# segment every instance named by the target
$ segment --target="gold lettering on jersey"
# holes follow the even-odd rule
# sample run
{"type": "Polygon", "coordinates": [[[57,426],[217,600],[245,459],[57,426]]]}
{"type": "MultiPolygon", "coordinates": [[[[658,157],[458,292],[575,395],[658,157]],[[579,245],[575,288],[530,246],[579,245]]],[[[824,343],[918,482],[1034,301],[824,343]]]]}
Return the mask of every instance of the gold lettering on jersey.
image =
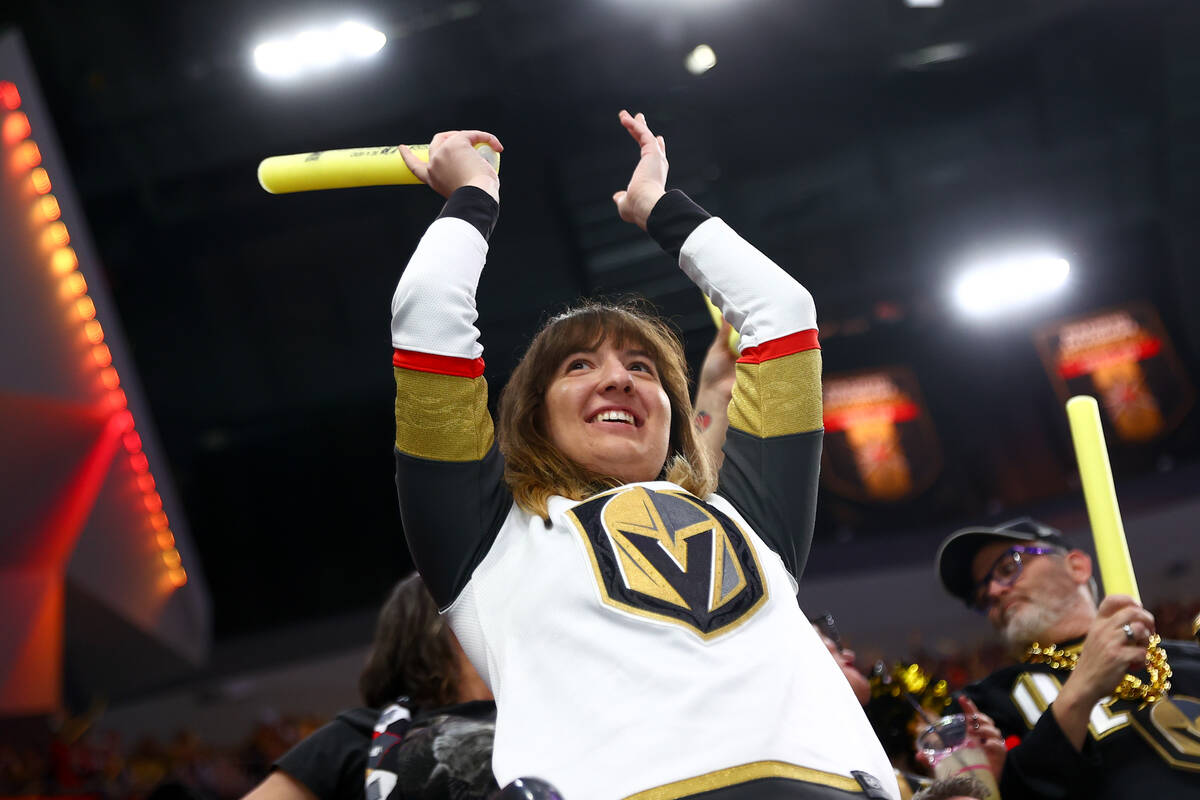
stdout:
{"type": "Polygon", "coordinates": [[[730,517],[683,491],[657,491],[635,486],[584,501],[569,512],[587,546],[604,603],[624,611],[681,625],[707,639],[733,629],[751,616],[766,598],[767,590],[752,542],[730,517]]]}
{"type": "MultiPolygon", "coordinates": [[[[1025,672],[1020,675],[1014,683],[1011,695],[1013,701],[1024,718],[1029,728],[1033,728],[1041,716],[1056,699],[1061,689],[1061,684],[1055,675],[1043,672],[1025,672]]],[[[1129,713],[1123,712],[1114,712],[1111,708],[1117,698],[1107,697],[1096,704],[1089,713],[1089,732],[1094,739],[1098,741],[1129,725],[1130,721],[1129,713]]]]}

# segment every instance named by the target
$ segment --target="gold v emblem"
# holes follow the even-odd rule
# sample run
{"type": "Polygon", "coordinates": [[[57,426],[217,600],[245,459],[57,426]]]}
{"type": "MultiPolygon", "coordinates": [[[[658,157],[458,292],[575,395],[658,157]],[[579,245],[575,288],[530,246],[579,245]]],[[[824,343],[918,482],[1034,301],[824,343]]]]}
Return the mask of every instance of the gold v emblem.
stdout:
{"type": "Polygon", "coordinates": [[[709,587],[706,611],[713,611],[739,592],[745,585],[744,573],[734,554],[726,532],[717,520],[697,506],[696,511],[704,516],[697,521],[672,530],[664,521],[649,492],[639,486],[616,497],[606,506],[602,519],[619,556],[621,569],[629,588],[684,608],[692,607],[681,595],[672,578],[690,577],[694,580],[705,580],[709,587]],[[654,545],[671,560],[665,570],[651,561],[654,545]],[[689,553],[699,550],[703,559],[689,567],[689,553]],[[709,538],[702,547],[692,547],[690,540],[702,536],[709,538]]]}
{"type": "Polygon", "coordinates": [[[759,606],[766,592],[753,548],[735,522],[714,508],[681,491],[650,491],[642,487],[634,487],[587,501],[571,511],[587,543],[608,604],[648,616],[671,619],[694,629],[706,638],[741,621],[759,606]]]}

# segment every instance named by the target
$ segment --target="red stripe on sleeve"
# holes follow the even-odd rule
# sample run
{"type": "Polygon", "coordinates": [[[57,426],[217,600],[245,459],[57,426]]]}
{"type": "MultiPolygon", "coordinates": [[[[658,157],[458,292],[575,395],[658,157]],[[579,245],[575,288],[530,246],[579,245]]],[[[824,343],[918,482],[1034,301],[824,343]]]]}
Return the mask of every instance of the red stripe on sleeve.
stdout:
{"type": "Polygon", "coordinates": [[[738,363],[760,363],[776,359],[799,352],[820,348],[818,340],[818,333],[816,329],[809,329],[784,336],[747,349],[743,350],[738,359],[738,363]]]}
{"type": "Polygon", "coordinates": [[[396,367],[430,373],[475,379],[484,373],[484,362],[482,358],[470,359],[394,349],[393,364],[396,367]]]}

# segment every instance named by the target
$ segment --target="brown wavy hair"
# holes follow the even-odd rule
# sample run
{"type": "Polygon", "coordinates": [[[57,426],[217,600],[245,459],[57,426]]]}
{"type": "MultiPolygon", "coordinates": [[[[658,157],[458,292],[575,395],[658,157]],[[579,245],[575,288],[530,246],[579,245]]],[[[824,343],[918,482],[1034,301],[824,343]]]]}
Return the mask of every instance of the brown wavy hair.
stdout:
{"type": "Polygon", "coordinates": [[[550,319],[536,335],[500,395],[498,441],[506,461],[504,478],[519,508],[546,518],[548,498],[556,494],[578,501],[623,482],[589,470],[562,455],[548,438],[545,416],[545,396],[564,359],[572,353],[597,349],[606,340],[620,347],[639,346],[652,358],[671,407],[671,426],[668,453],[659,477],[675,483],[700,498],[711,494],[716,488],[716,471],[692,424],[694,413],[688,390],[688,368],[678,336],[643,301],[625,300],[618,303],[587,302],[550,319]]]}
{"type": "Polygon", "coordinates": [[[425,709],[448,705],[457,701],[458,666],[451,633],[418,573],[413,573],[396,584],[381,609],[371,650],[359,679],[359,692],[368,708],[383,708],[403,696],[407,696],[416,708],[425,709]]]}

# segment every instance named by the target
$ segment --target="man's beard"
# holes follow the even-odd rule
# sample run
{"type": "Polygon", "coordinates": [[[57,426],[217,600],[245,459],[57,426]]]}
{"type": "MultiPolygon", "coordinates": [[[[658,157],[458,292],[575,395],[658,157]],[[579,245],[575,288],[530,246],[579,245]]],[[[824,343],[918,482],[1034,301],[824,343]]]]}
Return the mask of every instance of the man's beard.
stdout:
{"type": "Polygon", "coordinates": [[[1016,646],[1026,646],[1036,641],[1046,644],[1046,632],[1067,616],[1073,605],[1074,598],[1070,596],[1054,596],[1050,593],[1046,593],[1041,596],[1019,604],[1009,615],[1003,624],[1001,632],[1007,642],[1016,646]]]}

